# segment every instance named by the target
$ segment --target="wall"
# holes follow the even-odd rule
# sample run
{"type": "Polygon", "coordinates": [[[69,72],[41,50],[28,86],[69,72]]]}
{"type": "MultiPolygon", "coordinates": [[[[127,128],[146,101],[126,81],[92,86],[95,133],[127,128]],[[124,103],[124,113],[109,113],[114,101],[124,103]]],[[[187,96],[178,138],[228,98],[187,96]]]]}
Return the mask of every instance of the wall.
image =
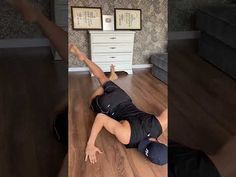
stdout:
{"type": "MultiPolygon", "coordinates": [[[[134,57],[133,64],[144,64],[149,63],[148,58],[149,60],[150,55],[154,53],[159,53],[166,52],[167,48],[167,33],[168,29],[167,18],[167,12],[168,0],[128,0],[130,1],[124,0],[95,0],[97,1],[91,0],[69,0],[69,41],[74,43],[78,45],[81,50],[87,55],[89,56],[89,40],[88,42],[89,37],[87,31],[76,31],[72,30],[71,21],[71,17],[70,6],[75,6],[102,7],[103,13],[105,15],[113,15],[114,8],[135,8],[142,9],[143,17],[143,27],[142,31],[137,31],[136,33],[134,49],[134,57]]],[[[83,64],[79,62],[72,56],[70,56],[69,61],[69,67],[73,67],[84,66],[83,64]]]]}
{"type": "Polygon", "coordinates": [[[231,2],[233,0],[169,0],[169,4],[168,8],[169,20],[168,18],[169,24],[169,31],[190,31],[195,29],[195,24],[194,15],[198,8],[205,7],[203,6],[216,5],[223,4],[231,2]]]}
{"type": "MultiPolygon", "coordinates": [[[[42,35],[40,31],[35,24],[28,24],[24,22],[20,14],[4,0],[1,0],[0,3],[1,10],[0,13],[0,39],[19,38],[35,38],[42,37],[42,35]]],[[[37,5],[43,12],[45,15],[49,17],[50,11],[50,0],[33,0],[31,1],[37,5]]]]}

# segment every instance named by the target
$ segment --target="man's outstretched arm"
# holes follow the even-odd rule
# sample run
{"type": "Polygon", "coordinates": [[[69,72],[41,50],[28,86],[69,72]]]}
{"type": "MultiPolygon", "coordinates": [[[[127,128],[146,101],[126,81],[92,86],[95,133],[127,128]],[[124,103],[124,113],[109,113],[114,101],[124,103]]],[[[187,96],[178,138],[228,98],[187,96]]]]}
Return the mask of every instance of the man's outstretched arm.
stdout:
{"type": "Polygon", "coordinates": [[[102,85],[109,80],[99,66],[98,66],[93,62],[86,57],[74,44],[70,44],[69,47],[69,51],[77,57],[77,59],[78,59],[83,62],[88,66],[90,70],[99,81],[101,85],[102,85]]]}
{"type": "Polygon", "coordinates": [[[89,139],[87,143],[86,150],[86,155],[85,160],[86,162],[88,158],[92,164],[93,162],[93,164],[97,162],[96,153],[102,153],[99,148],[96,147],[95,144],[96,139],[100,131],[104,128],[110,133],[114,135],[117,139],[119,141],[123,144],[128,144],[130,139],[131,134],[131,130],[129,124],[126,122],[121,123],[115,120],[104,114],[101,113],[97,114],[97,115],[93,124],[89,139]]]}

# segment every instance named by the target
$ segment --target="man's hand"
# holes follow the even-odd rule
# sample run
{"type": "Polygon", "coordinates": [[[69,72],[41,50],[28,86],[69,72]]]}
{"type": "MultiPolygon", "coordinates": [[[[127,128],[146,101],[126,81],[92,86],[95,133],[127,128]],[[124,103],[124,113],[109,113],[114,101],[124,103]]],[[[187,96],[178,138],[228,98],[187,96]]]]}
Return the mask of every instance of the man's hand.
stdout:
{"type": "Polygon", "coordinates": [[[77,46],[73,44],[69,44],[69,51],[77,57],[80,61],[84,61],[87,57],[76,47],[77,46]]]}
{"type": "Polygon", "coordinates": [[[87,161],[89,157],[90,163],[91,163],[93,164],[97,162],[96,153],[97,152],[101,154],[102,152],[101,150],[94,145],[87,144],[86,150],[85,154],[86,153],[85,161],[87,161]]]}

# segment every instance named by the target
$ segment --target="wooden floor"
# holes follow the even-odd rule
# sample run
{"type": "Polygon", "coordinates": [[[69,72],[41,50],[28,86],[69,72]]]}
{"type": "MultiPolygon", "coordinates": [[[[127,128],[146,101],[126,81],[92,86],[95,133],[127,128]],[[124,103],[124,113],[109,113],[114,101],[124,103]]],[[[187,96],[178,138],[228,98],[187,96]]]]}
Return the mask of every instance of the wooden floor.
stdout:
{"type": "Polygon", "coordinates": [[[52,109],[66,91],[67,87],[67,69],[62,62],[54,62],[46,49],[18,49],[0,50],[0,177],[56,177],[66,151],[63,145],[57,142],[53,136],[51,124],[53,116],[51,115],[52,109]]]}
{"type": "MultiPolygon", "coordinates": [[[[88,162],[84,162],[85,147],[88,139],[95,115],[89,108],[89,98],[92,92],[98,86],[98,82],[94,78],[90,78],[88,73],[83,74],[75,72],[73,73],[69,73],[69,146],[69,176],[72,177],[167,177],[167,165],[163,166],[159,166],[151,163],[141,154],[135,149],[127,149],[121,144],[111,135],[106,130],[102,130],[97,139],[96,144],[104,153],[98,156],[98,161],[94,166],[88,162]]],[[[141,109],[150,113],[159,114],[167,107],[167,86],[151,75],[149,70],[142,70],[140,71],[135,71],[133,75],[122,76],[116,83],[128,93],[132,98],[135,104],[141,109]]],[[[167,134],[166,131],[162,138],[166,141],[167,134]]]]}
{"type": "Polygon", "coordinates": [[[197,41],[193,40],[181,40],[177,41],[170,41],[168,50],[169,56],[169,137],[188,146],[201,149],[210,154],[214,154],[216,152],[228,141],[236,134],[236,81],[212,65],[201,58],[197,54],[197,41]]]}

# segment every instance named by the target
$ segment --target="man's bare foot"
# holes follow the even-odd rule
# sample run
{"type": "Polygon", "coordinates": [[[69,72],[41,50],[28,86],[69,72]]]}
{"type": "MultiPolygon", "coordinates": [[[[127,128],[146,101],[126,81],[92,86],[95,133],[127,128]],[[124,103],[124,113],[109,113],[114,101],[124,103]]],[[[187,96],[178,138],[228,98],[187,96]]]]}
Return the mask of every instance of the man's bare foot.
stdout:
{"type": "Polygon", "coordinates": [[[31,23],[37,22],[38,19],[41,13],[41,12],[38,8],[34,7],[32,3],[27,0],[7,0],[7,2],[19,11],[23,17],[26,22],[31,23]]]}
{"type": "Polygon", "coordinates": [[[81,61],[83,61],[88,58],[78,49],[76,45],[72,44],[69,44],[69,51],[74,55],[81,61]]]}
{"type": "Polygon", "coordinates": [[[110,67],[110,75],[109,79],[113,81],[118,79],[118,77],[116,73],[115,72],[115,66],[112,64],[110,67]]]}

